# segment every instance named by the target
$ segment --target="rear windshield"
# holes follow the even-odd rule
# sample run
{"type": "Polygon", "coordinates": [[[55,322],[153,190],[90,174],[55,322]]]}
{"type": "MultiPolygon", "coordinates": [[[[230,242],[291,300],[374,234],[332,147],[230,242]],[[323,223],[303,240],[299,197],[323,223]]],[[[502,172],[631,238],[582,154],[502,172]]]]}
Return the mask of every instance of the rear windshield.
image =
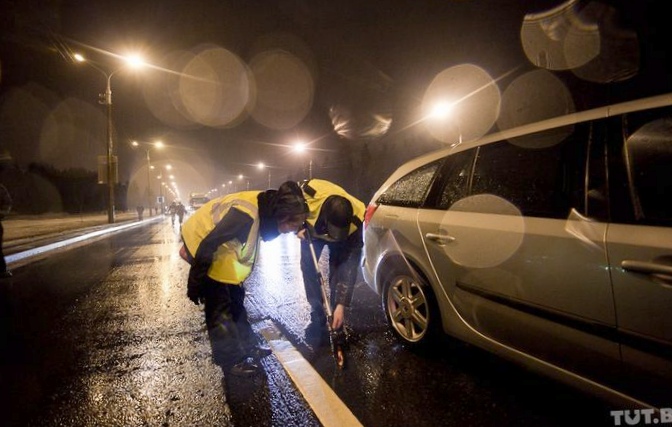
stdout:
{"type": "Polygon", "coordinates": [[[422,205],[428,193],[429,188],[432,183],[438,168],[442,159],[416,169],[394,183],[378,198],[377,203],[382,204],[409,207],[418,207],[422,205]]]}
{"type": "Polygon", "coordinates": [[[208,202],[210,200],[206,197],[201,197],[203,198],[192,198],[190,203],[193,205],[198,204],[204,204],[208,202]]]}

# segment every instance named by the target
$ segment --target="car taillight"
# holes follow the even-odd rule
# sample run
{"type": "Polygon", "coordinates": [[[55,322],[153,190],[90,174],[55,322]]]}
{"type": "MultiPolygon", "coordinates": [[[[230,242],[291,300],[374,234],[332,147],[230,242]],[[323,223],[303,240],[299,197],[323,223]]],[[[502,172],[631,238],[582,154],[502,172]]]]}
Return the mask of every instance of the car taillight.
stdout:
{"type": "Polygon", "coordinates": [[[367,206],[364,217],[364,229],[366,229],[371,218],[375,212],[378,206],[374,201],[367,206]]]}

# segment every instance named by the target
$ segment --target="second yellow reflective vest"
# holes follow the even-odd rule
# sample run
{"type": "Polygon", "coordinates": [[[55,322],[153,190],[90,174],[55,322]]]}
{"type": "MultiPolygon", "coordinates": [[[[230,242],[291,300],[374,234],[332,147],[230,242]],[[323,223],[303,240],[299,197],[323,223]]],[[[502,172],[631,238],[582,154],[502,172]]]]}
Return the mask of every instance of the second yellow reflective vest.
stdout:
{"type": "MultiPolygon", "coordinates": [[[[363,202],[348,193],[341,187],[329,181],[317,179],[312,179],[302,183],[301,187],[305,198],[309,208],[309,215],[307,222],[314,227],[322,208],[323,204],[327,198],[333,195],[338,195],[344,197],[351,202],[353,209],[353,215],[359,219],[359,224],[363,221],[366,208],[363,202]]],[[[348,235],[353,233],[357,230],[358,224],[351,223],[348,235]]]]}

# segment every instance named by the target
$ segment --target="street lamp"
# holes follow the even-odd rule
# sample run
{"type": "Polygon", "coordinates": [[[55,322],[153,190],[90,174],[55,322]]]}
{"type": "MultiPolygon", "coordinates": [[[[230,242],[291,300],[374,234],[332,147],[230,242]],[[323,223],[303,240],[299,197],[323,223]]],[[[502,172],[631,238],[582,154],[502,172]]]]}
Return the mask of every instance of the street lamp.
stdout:
{"type": "Polygon", "coordinates": [[[431,112],[430,110],[429,118],[437,120],[444,120],[448,118],[452,119],[453,122],[457,128],[458,134],[458,145],[462,144],[462,131],[460,125],[459,119],[455,113],[455,108],[457,103],[453,102],[438,102],[433,106],[431,112]]]}
{"type": "MultiPolygon", "coordinates": [[[[294,150],[299,153],[302,153],[308,150],[305,143],[301,142],[297,142],[294,147],[294,150]]],[[[312,157],[309,157],[309,179],[312,179],[312,175],[313,163],[312,157]]]]}
{"type": "MultiPolygon", "coordinates": [[[[239,181],[241,181],[245,178],[246,178],[243,174],[239,174],[237,178],[238,178],[239,181]]],[[[249,190],[249,179],[246,179],[246,190],[249,190]]]]}
{"type": "Polygon", "coordinates": [[[166,187],[168,191],[171,195],[174,200],[180,200],[180,194],[177,183],[176,184],[175,179],[173,175],[170,176],[171,181],[169,185],[166,186],[166,187]]]}
{"type": "MultiPolygon", "coordinates": [[[[150,150],[153,146],[158,149],[163,149],[164,145],[162,141],[158,141],[151,143],[153,142],[145,143],[150,146],[145,149],[146,153],[147,167],[147,202],[151,217],[152,207],[153,205],[151,201],[151,167],[152,169],[150,158],[150,150]]],[[[137,141],[132,141],[131,145],[138,148],[141,144],[137,141]]]]}
{"type": "Polygon", "coordinates": [[[271,170],[270,166],[266,165],[262,162],[260,162],[257,164],[257,168],[261,170],[266,169],[264,168],[268,169],[268,186],[267,188],[271,189],[271,170]]]}
{"type": "MultiPolygon", "coordinates": [[[[160,200],[160,210],[161,214],[164,214],[164,204],[163,187],[166,183],[162,181],[160,181],[160,186],[159,188],[160,192],[159,196],[160,200]]],[[[163,167],[168,171],[172,170],[172,165],[168,164],[163,167]]],[[[157,177],[157,179],[162,180],[163,178],[163,172],[161,172],[157,177]]]]}
{"type": "MultiPolygon", "coordinates": [[[[112,133],[112,102],[111,79],[114,74],[123,69],[123,66],[111,72],[106,71],[90,62],[86,61],[85,57],[80,54],[75,54],[74,57],[77,62],[85,62],[93,68],[99,71],[106,77],[107,82],[105,94],[101,94],[100,103],[107,106],[107,151],[106,155],[107,167],[108,201],[108,223],[114,223],[115,219],[114,192],[114,184],[113,153],[114,147],[112,133]]],[[[137,56],[123,58],[129,65],[134,68],[144,65],[144,62],[137,56]]]]}

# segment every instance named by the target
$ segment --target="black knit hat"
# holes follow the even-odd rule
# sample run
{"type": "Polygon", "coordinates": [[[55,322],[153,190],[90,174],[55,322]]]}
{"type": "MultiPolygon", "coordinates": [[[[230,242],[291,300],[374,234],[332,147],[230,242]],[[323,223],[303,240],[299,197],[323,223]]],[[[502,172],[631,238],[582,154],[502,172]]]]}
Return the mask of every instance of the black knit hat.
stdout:
{"type": "Polygon", "coordinates": [[[353,216],[353,208],[351,202],[344,197],[335,195],[327,198],[324,203],[319,216],[323,218],[327,233],[330,238],[337,241],[343,241],[348,237],[350,226],[353,216]]]}
{"type": "Polygon", "coordinates": [[[274,198],[271,211],[274,218],[285,218],[308,213],[308,206],[297,183],[292,181],[287,181],[280,186],[274,198]]]}

